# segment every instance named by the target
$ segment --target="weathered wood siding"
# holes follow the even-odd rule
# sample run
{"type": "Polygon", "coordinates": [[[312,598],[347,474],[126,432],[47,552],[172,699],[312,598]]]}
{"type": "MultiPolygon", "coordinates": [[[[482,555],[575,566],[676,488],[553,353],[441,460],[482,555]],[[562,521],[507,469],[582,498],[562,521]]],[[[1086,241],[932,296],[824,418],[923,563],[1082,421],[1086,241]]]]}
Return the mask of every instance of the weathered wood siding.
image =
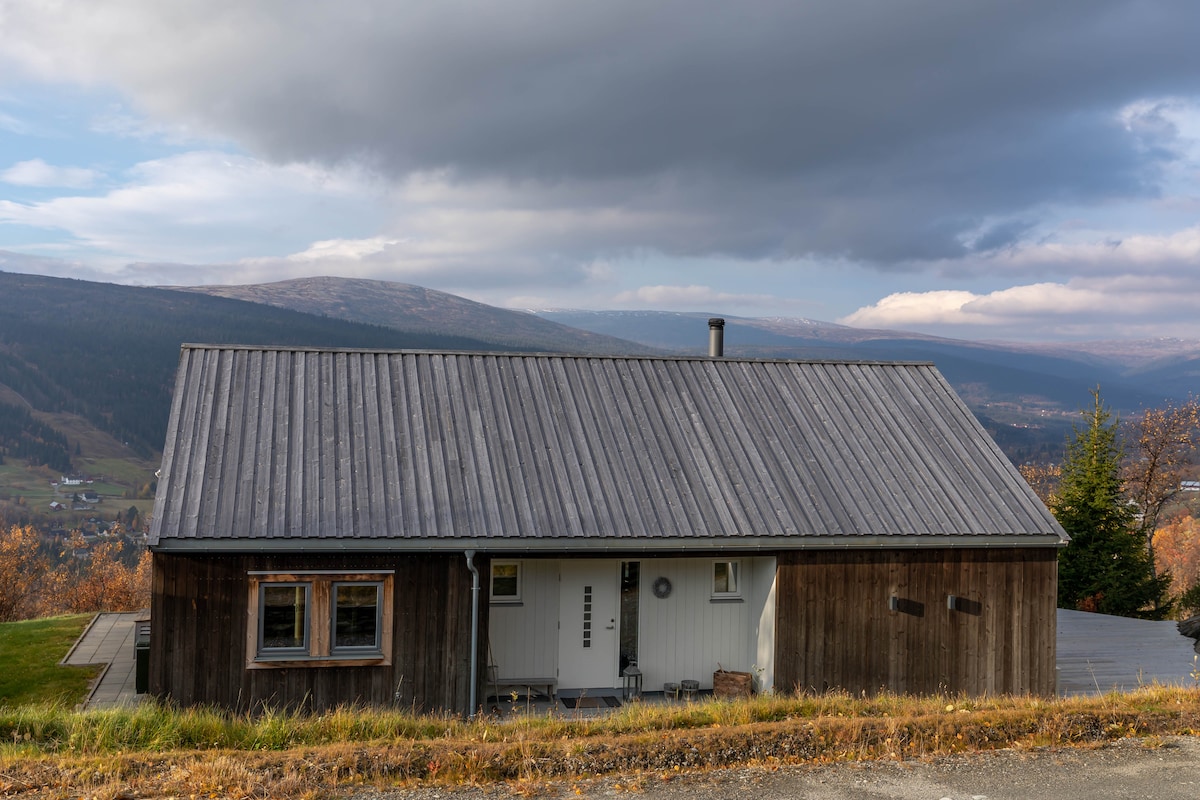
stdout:
{"type": "Polygon", "coordinates": [[[871,551],[798,551],[778,555],[775,684],[780,691],[841,688],[854,692],[888,690],[908,693],[965,692],[971,694],[1027,693],[1052,696],[1055,692],[1055,671],[1057,551],[1050,549],[950,549],[871,551]],[[947,608],[948,595],[964,598],[960,611],[947,608]],[[890,610],[890,597],[898,597],[900,610],[890,610]]]}
{"type": "MultiPolygon", "coordinates": [[[[149,693],[184,705],[205,704],[242,709],[270,706],[322,709],[348,703],[394,705],[426,711],[469,712],[470,686],[471,577],[463,555],[234,555],[210,556],[155,553],[149,693]],[[248,604],[247,573],[252,570],[342,570],[349,571],[394,570],[392,665],[387,666],[246,668],[248,604]]],[[[487,631],[486,583],[481,591],[480,630],[487,631]]],[[[482,693],[486,652],[481,639],[478,689],[482,693]]],[[[483,577],[489,573],[486,558],[475,561],[483,577]]]]}

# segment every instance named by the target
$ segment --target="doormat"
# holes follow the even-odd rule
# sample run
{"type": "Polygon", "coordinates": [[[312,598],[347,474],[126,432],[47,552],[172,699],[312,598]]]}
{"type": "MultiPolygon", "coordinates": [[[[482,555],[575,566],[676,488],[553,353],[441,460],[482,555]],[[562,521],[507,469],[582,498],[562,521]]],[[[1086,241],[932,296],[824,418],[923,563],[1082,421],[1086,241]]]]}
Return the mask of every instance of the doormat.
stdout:
{"type": "Polygon", "coordinates": [[[560,698],[565,706],[569,709],[596,708],[604,707],[613,708],[619,708],[621,704],[619,699],[611,696],[593,697],[564,697],[560,698]]]}

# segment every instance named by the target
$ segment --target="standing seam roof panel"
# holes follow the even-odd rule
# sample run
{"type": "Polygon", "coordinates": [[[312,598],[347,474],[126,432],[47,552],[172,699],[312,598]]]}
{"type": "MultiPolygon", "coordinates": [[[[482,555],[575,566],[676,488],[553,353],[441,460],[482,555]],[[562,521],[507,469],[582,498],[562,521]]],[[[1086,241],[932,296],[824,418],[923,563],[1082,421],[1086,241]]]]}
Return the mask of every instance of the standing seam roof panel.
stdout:
{"type": "Polygon", "coordinates": [[[782,534],[795,534],[802,530],[822,530],[827,526],[808,492],[813,480],[778,481],[775,476],[783,473],[779,466],[787,460],[801,465],[811,461],[809,444],[796,425],[783,393],[771,391],[759,385],[754,376],[747,374],[744,365],[737,365],[742,381],[723,380],[715,381],[719,386],[714,413],[723,407],[739,409],[738,422],[740,427],[727,438],[728,453],[732,463],[746,465],[742,472],[743,494],[758,486],[765,495],[767,507],[760,510],[761,518],[758,529],[779,528],[782,534]],[[741,391],[741,385],[759,388],[751,394],[741,391]],[[800,519],[787,519],[789,507],[800,519]],[[751,441],[759,444],[754,447],[748,446],[751,441]]]}
{"type": "Polygon", "coordinates": [[[1061,530],[935,369],[928,365],[384,352],[188,346],[181,353],[152,535],[154,545],[175,539],[342,538],[519,540],[544,538],[671,539],[762,537],[811,540],[834,536],[1031,534],[1061,536],[1061,530]]]}

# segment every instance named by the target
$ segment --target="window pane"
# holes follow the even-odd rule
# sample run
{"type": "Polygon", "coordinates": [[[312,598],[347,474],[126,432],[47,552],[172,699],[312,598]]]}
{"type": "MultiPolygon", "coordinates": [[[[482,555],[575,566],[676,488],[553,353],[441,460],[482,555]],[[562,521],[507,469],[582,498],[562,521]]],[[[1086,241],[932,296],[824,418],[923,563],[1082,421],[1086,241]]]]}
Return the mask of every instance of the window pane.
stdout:
{"type": "Polygon", "coordinates": [[[515,598],[519,596],[519,565],[515,563],[500,563],[492,565],[492,597],[497,598],[515,598]]]}
{"type": "Polygon", "coordinates": [[[266,649],[304,649],[306,645],[306,635],[308,627],[307,608],[307,594],[305,585],[262,585],[260,588],[262,600],[261,621],[261,648],[266,649]]]}
{"type": "Polygon", "coordinates": [[[333,648],[380,648],[379,629],[379,584],[341,584],[335,586],[334,635],[333,648]]]}
{"type": "Polygon", "coordinates": [[[738,589],[737,562],[723,562],[714,562],[714,575],[713,592],[719,594],[723,593],[727,594],[736,593],[738,589]]]}

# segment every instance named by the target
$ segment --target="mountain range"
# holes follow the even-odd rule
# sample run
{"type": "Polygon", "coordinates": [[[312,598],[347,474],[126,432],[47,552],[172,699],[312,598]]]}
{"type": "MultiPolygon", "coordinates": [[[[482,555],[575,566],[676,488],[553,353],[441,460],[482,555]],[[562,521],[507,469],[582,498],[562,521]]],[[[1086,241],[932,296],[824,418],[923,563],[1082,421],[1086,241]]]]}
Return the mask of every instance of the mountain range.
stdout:
{"type": "MultiPolygon", "coordinates": [[[[163,440],[179,346],[185,342],[643,355],[706,352],[709,318],[721,314],[636,311],[505,310],[418,286],[370,280],[321,277],[242,286],[147,288],[0,272],[0,459],[41,461],[57,470],[98,448],[117,458],[123,448],[152,464],[163,440]]],[[[1014,461],[1053,457],[1096,385],[1111,408],[1125,415],[1188,397],[1200,381],[1200,343],[1172,339],[1132,342],[1094,342],[1068,345],[971,342],[895,331],[865,330],[814,320],[725,316],[725,355],[733,357],[929,361],[935,363],[1014,461]]]]}

